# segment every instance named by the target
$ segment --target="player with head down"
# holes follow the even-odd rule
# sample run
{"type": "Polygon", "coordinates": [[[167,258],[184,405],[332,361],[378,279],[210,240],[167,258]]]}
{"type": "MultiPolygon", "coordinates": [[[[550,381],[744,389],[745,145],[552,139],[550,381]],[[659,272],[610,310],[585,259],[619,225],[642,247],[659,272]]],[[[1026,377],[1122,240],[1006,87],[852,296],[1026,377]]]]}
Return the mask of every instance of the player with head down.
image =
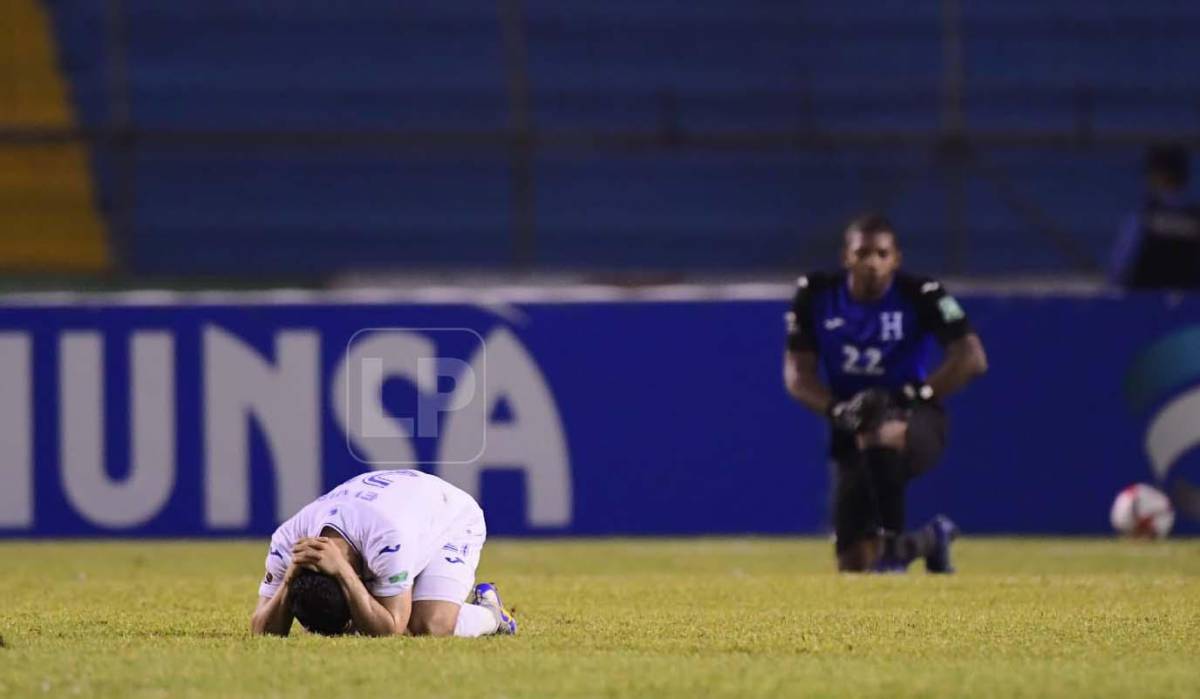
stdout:
{"type": "Polygon", "coordinates": [[[484,513],[469,494],[436,477],[412,469],[370,472],[348,480],[306,506],[277,528],[271,539],[259,601],[251,620],[252,634],[288,635],[294,618],[310,631],[326,635],[349,633],[377,636],[398,634],[471,637],[494,634],[516,634],[517,622],[503,607],[495,586],[486,582],[473,587],[473,603],[466,603],[486,536],[484,513]]]}
{"type": "Polygon", "coordinates": [[[955,299],[937,281],[900,272],[901,252],[893,225],[880,214],[866,214],[851,221],[844,232],[843,269],[835,273],[815,273],[800,277],[791,310],[787,314],[787,346],[784,365],[785,386],[793,397],[831,422],[831,453],[834,463],[834,521],[838,567],[843,571],[903,571],[914,559],[923,558],[930,573],[952,573],[949,546],[957,531],[950,519],[940,515],[919,530],[905,532],[905,493],[909,480],[931,468],[940,458],[946,440],[946,417],[941,401],[987,370],[987,359],[981,343],[955,299]],[[932,372],[928,369],[931,337],[943,346],[943,360],[932,372]]]}

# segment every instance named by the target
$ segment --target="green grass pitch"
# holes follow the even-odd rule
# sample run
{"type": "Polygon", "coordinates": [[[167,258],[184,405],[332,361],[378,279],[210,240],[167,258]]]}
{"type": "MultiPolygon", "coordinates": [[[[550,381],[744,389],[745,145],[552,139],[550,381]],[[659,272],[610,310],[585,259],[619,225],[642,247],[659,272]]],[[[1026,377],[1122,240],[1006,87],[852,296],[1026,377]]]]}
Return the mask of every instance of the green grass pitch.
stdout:
{"type": "Polygon", "coordinates": [[[839,576],[832,572],[829,542],[811,539],[622,539],[488,542],[480,570],[481,579],[495,579],[522,621],[516,638],[452,639],[325,639],[294,631],[292,638],[250,638],[246,627],[261,572],[266,542],[0,542],[5,565],[0,572],[0,697],[52,696],[177,697],[193,696],[414,698],[419,697],[860,697],[1013,696],[1114,697],[1195,696],[1200,689],[1200,540],[1153,543],[1055,539],[968,539],[957,545],[958,576],[936,578],[915,570],[907,576],[839,576]]]}

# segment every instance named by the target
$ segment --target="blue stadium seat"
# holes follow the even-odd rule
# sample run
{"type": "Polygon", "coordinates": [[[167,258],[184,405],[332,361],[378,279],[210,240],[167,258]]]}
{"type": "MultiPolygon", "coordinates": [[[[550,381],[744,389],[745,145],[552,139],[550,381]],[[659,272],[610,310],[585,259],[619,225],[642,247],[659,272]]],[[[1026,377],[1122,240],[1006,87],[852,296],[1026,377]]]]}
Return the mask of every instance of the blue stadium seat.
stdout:
{"type": "MultiPolygon", "coordinates": [[[[236,3],[124,1],[133,125],[148,132],[248,133],[247,148],[142,139],[136,160],[131,268],[141,273],[317,274],[340,268],[382,265],[509,265],[513,258],[510,153],[504,147],[465,147],[416,155],[401,147],[281,141],[252,147],[256,135],[455,130],[500,133],[510,122],[501,22],[495,1],[263,0],[236,3]]],[[[929,149],[852,147],[806,150],[653,149],[625,153],[547,146],[534,152],[537,263],[546,266],[698,269],[810,266],[828,259],[838,223],[865,206],[884,206],[904,228],[909,260],[932,272],[1050,271],[1079,265],[1079,249],[1102,261],[1117,223],[1138,197],[1138,152],[995,147],[976,154],[986,168],[965,182],[968,238],[960,243],[947,219],[947,172],[929,149]]],[[[866,0],[858,3],[704,0],[528,0],[524,3],[533,124],[549,136],[592,131],[733,136],[759,132],[937,133],[942,117],[942,3],[932,0],[866,0]]],[[[1200,115],[1177,93],[1200,89],[1199,5],[1157,3],[1151,8],[1116,0],[1019,0],[1005,3],[963,3],[967,124],[974,129],[1072,132],[1074,128],[1191,131],[1200,115]]],[[[81,0],[46,0],[55,18],[62,60],[82,122],[92,128],[110,125],[112,96],[103,4],[81,0]]],[[[113,212],[119,201],[117,153],[98,146],[93,159],[103,208],[113,212]]]]}
{"type": "Polygon", "coordinates": [[[138,160],[135,266],[146,273],[167,274],[184,270],[205,274],[274,275],[314,274],[333,269],[432,264],[504,265],[510,262],[508,162],[502,157],[473,156],[454,159],[343,151],[281,155],[147,147],[138,160]]]}

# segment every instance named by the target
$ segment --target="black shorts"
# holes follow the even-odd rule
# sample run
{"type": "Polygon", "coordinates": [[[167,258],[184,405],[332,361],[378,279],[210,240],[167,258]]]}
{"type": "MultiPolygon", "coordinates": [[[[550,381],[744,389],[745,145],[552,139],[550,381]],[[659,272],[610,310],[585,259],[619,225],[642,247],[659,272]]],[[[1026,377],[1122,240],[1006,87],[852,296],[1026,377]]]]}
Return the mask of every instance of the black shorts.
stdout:
{"type": "Polygon", "coordinates": [[[901,497],[909,481],[934,467],[941,458],[946,443],[947,419],[943,409],[936,405],[919,405],[909,413],[906,448],[900,457],[900,473],[893,479],[880,479],[868,471],[855,444],[853,435],[835,432],[832,437],[833,477],[833,517],[839,553],[866,535],[873,535],[881,529],[899,532],[905,528],[902,513],[880,514],[880,498],[901,497]]]}

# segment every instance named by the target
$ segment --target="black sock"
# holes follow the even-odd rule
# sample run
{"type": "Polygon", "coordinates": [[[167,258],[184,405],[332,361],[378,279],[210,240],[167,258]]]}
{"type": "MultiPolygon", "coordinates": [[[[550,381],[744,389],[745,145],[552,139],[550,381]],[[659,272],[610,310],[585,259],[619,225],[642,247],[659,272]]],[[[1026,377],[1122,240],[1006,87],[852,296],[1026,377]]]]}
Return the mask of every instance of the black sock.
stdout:
{"type": "Polygon", "coordinates": [[[863,462],[872,482],[877,508],[878,524],[882,529],[892,532],[902,532],[905,527],[905,493],[908,477],[906,465],[902,453],[894,449],[877,447],[872,447],[862,450],[863,462]]]}
{"type": "Polygon", "coordinates": [[[907,468],[902,453],[891,448],[873,447],[862,450],[863,463],[872,482],[879,525],[884,535],[881,565],[886,568],[904,567],[916,558],[924,555],[925,543],[913,534],[903,533],[905,525],[905,494],[908,478],[907,468]]]}

